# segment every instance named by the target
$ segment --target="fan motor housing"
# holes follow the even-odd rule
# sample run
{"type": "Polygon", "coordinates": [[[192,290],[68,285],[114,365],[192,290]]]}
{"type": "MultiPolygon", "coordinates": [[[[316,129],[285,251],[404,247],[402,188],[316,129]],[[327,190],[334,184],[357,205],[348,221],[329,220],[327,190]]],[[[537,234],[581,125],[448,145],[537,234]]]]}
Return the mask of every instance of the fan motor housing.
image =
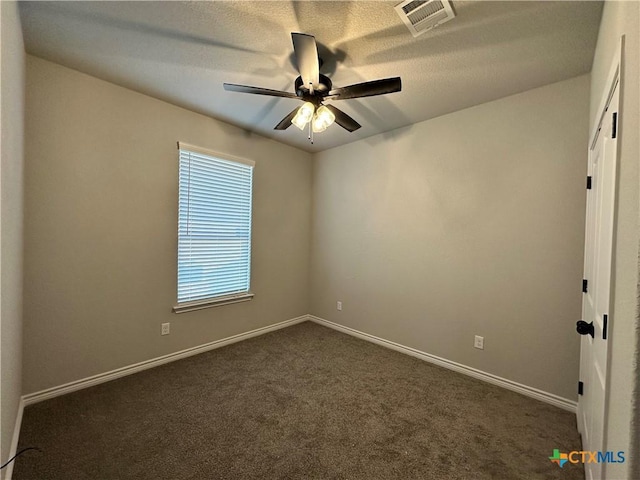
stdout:
{"type": "MultiPolygon", "coordinates": [[[[321,96],[329,92],[332,88],[332,83],[330,79],[325,75],[319,74],[319,86],[314,89],[314,96],[319,95],[321,96]]],[[[309,88],[303,84],[302,76],[298,76],[295,81],[295,89],[297,96],[304,97],[309,95],[309,88]]]]}

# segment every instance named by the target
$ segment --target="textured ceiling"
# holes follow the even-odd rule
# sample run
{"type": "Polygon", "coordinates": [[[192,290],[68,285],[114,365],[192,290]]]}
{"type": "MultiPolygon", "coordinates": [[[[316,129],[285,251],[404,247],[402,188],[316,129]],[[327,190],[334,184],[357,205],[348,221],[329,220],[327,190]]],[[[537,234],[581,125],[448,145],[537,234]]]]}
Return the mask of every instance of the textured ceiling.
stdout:
{"type": "Polygon", "coordinates": [[[310,151],[318,151],[578,75],[590,72],[603,3],[591,1],[454,1],[455,19],[414,39],[392,8],[398,2],[329,1],[97,2],[22,2],[20,6],[26,48],[29,53],[310,151]],[[324,64],[321,70],[338,87],[386,77],[402,76],[403,92],[334,103],[362,124],[362,129],[350,134],[336,124],[317,136],[311,146],[305,133],[293,127],[283,132],[272,129],[299,101],[223,91],[222,82],[244,84],[294,92],[293,83],[298,74],[292,61],[291,31],[315,35],[324,64]]]}

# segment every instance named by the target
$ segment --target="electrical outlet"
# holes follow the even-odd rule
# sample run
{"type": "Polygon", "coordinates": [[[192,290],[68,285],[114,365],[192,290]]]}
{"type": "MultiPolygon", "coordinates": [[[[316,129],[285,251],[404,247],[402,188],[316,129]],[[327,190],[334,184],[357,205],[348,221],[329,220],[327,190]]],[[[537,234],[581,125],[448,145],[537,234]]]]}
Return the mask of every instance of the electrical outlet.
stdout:
{"type": "Polygon", "coordinates": [[[484,349],[484,337],[476,335],[475,338],[474,343],[474,347],[478,349],[484,349]]]}
{"type": "Polygon", "coordinates": [[[338,311],[342,311],[342,303],[341,301],[337,301],[337,309],[338,311]]]}
{"type": "Polygon", "coordinates": [[[170,323],[163,323],[161,326],[161,335],[166,335],[170,334],[170,323]]]}

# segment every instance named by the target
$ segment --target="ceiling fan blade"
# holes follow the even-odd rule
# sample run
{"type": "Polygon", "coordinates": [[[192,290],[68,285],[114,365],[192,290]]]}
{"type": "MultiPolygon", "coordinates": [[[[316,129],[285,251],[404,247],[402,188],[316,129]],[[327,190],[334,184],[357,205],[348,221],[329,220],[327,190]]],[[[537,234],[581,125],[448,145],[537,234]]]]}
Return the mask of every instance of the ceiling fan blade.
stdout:
{"type": "Polygon", "coordinates": [[[335,116],[335,122],[342,127],[348,131],[352,132],[362,127],[361,125],[348,115],[341,110],[329,104],[330,105],[325,105],[335,116]]]}
{"type": "Polygon", "coordinates": [[[297,107],[280,121],[274,128],[274,130],[286,130],[290,125],[291,127],[291,121],[299,110],[299,107],[297,107]]]}
{"type": "Polygon", "coordinates": [[[317,46],[314,36],[300,33],[291,33],[294,50],[298,69],[303,81],[303,84],[307,89],[311,83],[314,89],[318,88],[319,84],[319,66],[317,46]]]}
{"type": "Polygon", "coordinates": [[[380,95],[401,91],[401,77],[394,77],[385,79],[371,81],[334,89],[330,91],[326,97],[332,97],[333,100],[340,100],[380,95]]]}
{"type": "Polygon", "coordinates": [[[292,98],[299,98],[296,94],[282,91],[269,89],[258,87],[224,83],[223,86],[225,90],[238,92],[279,97],[292,98]]]}

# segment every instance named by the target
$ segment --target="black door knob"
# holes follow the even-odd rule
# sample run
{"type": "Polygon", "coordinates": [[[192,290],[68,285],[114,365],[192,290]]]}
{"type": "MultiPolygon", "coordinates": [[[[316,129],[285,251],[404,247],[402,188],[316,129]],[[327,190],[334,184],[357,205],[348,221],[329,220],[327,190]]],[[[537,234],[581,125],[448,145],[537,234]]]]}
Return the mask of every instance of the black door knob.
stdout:
{"type": "Polygon", "coordinates": [[[593,322],[588,323],[582,320],[579,320],[576,325],[576,329],[577,331],[580,335],[584,335],[589,334],[593,339],[594,335],[594,327],[593,322]]]}

